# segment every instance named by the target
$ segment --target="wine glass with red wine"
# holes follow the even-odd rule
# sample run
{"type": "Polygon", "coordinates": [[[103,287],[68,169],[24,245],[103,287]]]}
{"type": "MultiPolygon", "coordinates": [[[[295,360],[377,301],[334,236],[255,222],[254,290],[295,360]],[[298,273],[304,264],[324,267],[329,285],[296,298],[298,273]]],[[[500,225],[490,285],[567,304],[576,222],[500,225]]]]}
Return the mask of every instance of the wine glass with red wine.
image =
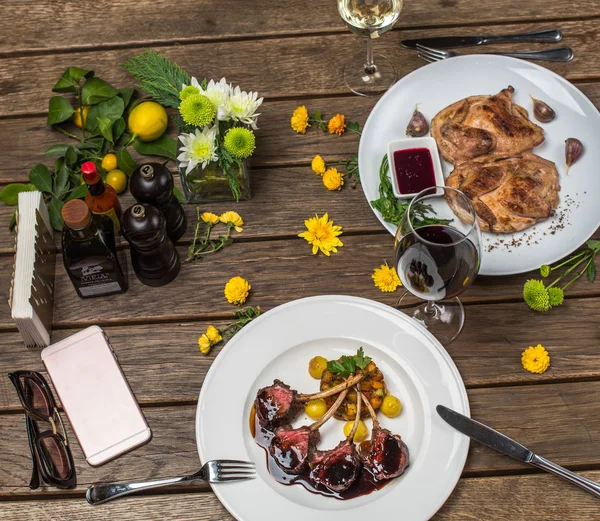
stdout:
{"type": "Polygon", "coordinates": [[[400,279],[407,291],[400,300],[400,304],[407,304],[409,292],[425,302],[405,311],[428,329],[442,344],[447,345],[457,337],[463,327],[465,316],[463,307],[457,296],[472,284],[479,270],[481,237],[475,210],[469,199],[461,191],[448,187],[436,186],[425,189],[412,199],[400,223],[395,239],[395,265],[400,279]]]}

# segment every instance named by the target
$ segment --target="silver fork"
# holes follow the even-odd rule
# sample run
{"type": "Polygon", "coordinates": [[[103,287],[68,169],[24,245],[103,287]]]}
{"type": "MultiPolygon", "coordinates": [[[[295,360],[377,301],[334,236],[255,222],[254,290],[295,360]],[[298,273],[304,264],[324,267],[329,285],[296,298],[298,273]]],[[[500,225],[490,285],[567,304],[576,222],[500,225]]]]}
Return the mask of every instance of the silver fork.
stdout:
{"type": "MultiPolygon", "coordinates": [[[[500,55],[525,59],[553,61],[556,62],[565,62],[570,61],[573,57],[573,51],[568,47],[560,47],[551,49],[539,51],[523,52],[491,52],[486,54],[500,55]]],[[[425,61],[430,63],[447,59],[453,57],[462,55],[454,51],[440,50],[424,46],[417,44],[417,53],[419,57],[425,61]]]]}
{"type": "Polygon", "coordinates": [[[211,483],[218,483],[252,479],[256,478],[254,462],[236,460],[210,460],[204,464],[199,471],[191,475],[143,482],[121,483],[101,483],[90,486],[87,491],[86,496],[88,503],[95,505],[101,504],[113,499],[140,491],[193,480],[201,479],[211,483]]]}

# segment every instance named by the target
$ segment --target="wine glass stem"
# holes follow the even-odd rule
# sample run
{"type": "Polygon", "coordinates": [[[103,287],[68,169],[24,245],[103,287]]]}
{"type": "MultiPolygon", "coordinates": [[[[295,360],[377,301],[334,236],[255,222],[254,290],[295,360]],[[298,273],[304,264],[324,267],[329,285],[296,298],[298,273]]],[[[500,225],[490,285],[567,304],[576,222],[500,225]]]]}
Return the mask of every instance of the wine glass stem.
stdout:
{"type": "Polygon", "coordinates": [[[371,36],[367,37],[367,60],[365,66],[365,74],[371,75],[375,73],[377,69],[374,62],[373,45],[372,39],[371,36]]]}
{"type": "Polygon", "coordinates": [[[427,304],[424,310],[425,314],[429,316],[434,317],[437,315],[438,310],[434,302],[434,301],[429,300],[431,301],[427,301],[427,304]]]}

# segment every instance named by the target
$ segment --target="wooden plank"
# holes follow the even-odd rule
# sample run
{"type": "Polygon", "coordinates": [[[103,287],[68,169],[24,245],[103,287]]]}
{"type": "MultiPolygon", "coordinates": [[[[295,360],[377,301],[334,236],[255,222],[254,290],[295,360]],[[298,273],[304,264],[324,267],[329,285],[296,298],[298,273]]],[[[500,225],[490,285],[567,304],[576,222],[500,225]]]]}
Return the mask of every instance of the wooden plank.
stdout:
{"type": "MultiPolygon", "coordinates": [[[[600,394],[600,382],[553,384],[538,387],[533,397],[530,387],[479,389],[469,391],[469,397],[473,417],[501,431],[555,462],[565,466],[586,468],[600,464],[600,419],[596,413],[600,394]]],[[[123,480],[146,480],[194,472],[199,464],[195,439],[195,406],[159,407],[145,408],[144,412],[153,432],[153,438],[148,444],[97,468],[90,467],[85,461],[76,441],[72,444],[77,470],[79,490],[83,490],[92,483],[100,481],[123,480]]],[[[0,496],[30,494],[28,487],[31,470],[31,464],[23,418],[20,414],[0,415],[0,439],[3,449],[3,464],[0,468],[0,496]]],[[[474,442],[472,442],[464,475],[469,476],[493,473],[519,472],[531,468],[474,442]]],[[[71,441],[75,439],[69,428],[67,435],[71,441]]]]}
{"type": "MultiPolygon", "coordinates": [[[[251,305],[259,305],[265,310],[297,298],[325,294],[342,294],[357,295],[395,305],[402,293],[383,294],[374,286],[370,277],[373,269],[386,261],[392,264],[393,238],[389,234],[342,237],[345,245],[331,258],[311,254],[310,246],[300,238],[268,242],[235,243],[217,254],[195,264],[184,263],[177,278],[167,286],[156,288],[145,286],[136,279],[128,262],[129,289],[126,293],[105,298],[79,299],[61,264],[61,256],[57,258],[54,328],[81,327],[94,324],[115,325],[134,322],[194,320],[228,316],[234,308],[223,297],[223,288],[231,276],[240,275],[249,280],[252,286],[251,305]]],[[[523,274],[507,277],[480,277],[461,297],[464,303],[498,302],[521,299],[522,285],[532,274],[523,274]]],[[[7,302],[12,266],[12,258],[4,255],[0,260],[0,329],[14,329],[7,302]]],[[[569,287],[568,297],[599,296],[598,287],[583,277],[569,287]]],[[[522,303],[522,314],[532,316],[536,314],[522,303]]],[[[549,321],[557,320],[555,314],[548,313],[545,318],[549,321]]],[[[179,254],[183,259],[186,254],[186,247],[179,247],[179,254]]]]}
{"type": "MultiPolygon", "coordinates": [[[[340,35],[266,39],[243,42],[225,42],[157,47],[159,51],[195,75],[219,78],[224,75],[234,84],[238,84],[247,90],[254,90],[268,98],[285,96],[297,100],[307,96],[318,96],[322,94],[344,94],[348,92],[342,80],[341,61],[351,53],[361,50],[363,43],[355,35],[345,33],[340,35]],[[268,74],[264,73],[265,64],[276,63],[278,67],[271,67],[268,74]]],[[[119,49],[99,52],[79,52],[46,56],[33,56],[3,59],[0,63],[0,83],[4,85],[0,93],[0,116],[13,115],[36,114],[46,111],[52,87],[67,66],[78,66],[95,70],[99,76],[117,86],[123,87],[132,83],[131,79],[119,64],[139,51],[139,49],[119,49]]],[[[592,20],[561,23],[565,38],[562,42],[575,50],[575,59],[568,63],[546,63],[547,67],[571,80],[581,80],[600,77],[600,64],[594,44],[598,37],[598,24],[592,20]]],[[[413,51],[401,48],[398,43],[404,38],[423,36],[423,30],[391,31],[377,43],[376,49],[390,57],[398,68],[399,77],[403,76],[424,64],[413,51]]],[[[541,29],[547,27],[539,24],[521,24],[502,26],[475,26],[468,32],[497,34],[541,29]]],[[[427,29],[427,36],[465,33],[465,27],[440,29],[427,29]]],[[[503,50],[523,50],[523,44],[502,46],[503,50]]],[[[529,48],[537,48],[540,44],[529,44],[529,48]]],[[[495,50],[486,46],[486,51],[495,50]]]]}
{"type": "MultiPolygon", "coordinates": [[[[467,324],[458,339],[447,348],[458,368],[467,387],[474,387],[564,381],[571,379],[600,379],[600,354],[596,346],[597,340],[596,326],[600,320],[600,299],[569,300],[560,310],[547,315],[524,312],[524,305],[520,303],[467,306],[467,324]],[[551,354],[552,366],[544,375],[535,375],[523,370],[520,361],[521,353],[527,346],[543,344],[551,354]]],[[[138,401],[144,405],[162,403],[190,403],[196,400],[203,380],[214,358],[223,347],[215,347],[208,356],[200,355],[196,343],[197,338],[210,323],[202,321],[170,324],[132,325],[105,328],[138,401]]],[[[0,374],[20,369],[44,371],[40,358],[40,350],[24,348],[19,332],[5,332],[0,337],[0,374]]],[[[8,379],[0,377],[0,411],[20,411],[19,401],[8,379]]],[[[73,329],[53,331],[54,342],[73,334],[73,329]]],[[[226,322],[216,321],[217,328],[226,322]]]]}
{"type": "MultiPolygon", "coordinates": [[[[0,22],[0,33],[11,37],[0,40],[0,54],[43,52],[51,50],[67,50],[73,47],[91,48],[176,42],[204,41],[324,32],[342,32],[346,30],[334,2],[313,1],[298,3],[283,3],[276,0],[256,0],[250,4],[241,0],[231,0],[226,3],[203,0],[183,0],[174,4],[165,0],[123,0],[117,3],[103,0],[94,3],[94,27],[100,30],[80,30],[90,24],[88,4],[72,4],[68,8],[41,4],[26,10],[18,0],[9,0],[4,7],[4,16],[0,22]],[[43,26],[44,38],[31,37],[43,26]],[[310,19],[305,18],[307,11],[311,13],[310,19]]],[[[434,7],[422,2],[407,2],[397,26],[401,30],[410,27],[425,27],[461,24],[468,20],[469,24],[561,19],[565,17],[600,16],[600,6],[592,0],[579,0],[571,4],[569,14],[559,5],[536,0],[524,4],[469,0],[462,2],[441,2],[434,7]]]]}
{"type": "MultiPolygon", "coordinates": [[[[295,99],[284,101],[267,101],[261,106],[260,127],[257,133],[257,148],[252,158],[252,167],[303,165],[308,165],[315,154],[320,154],[327,160],[336,160],[347,157],[358,152],[359,135],[347,131],[341,138],[313,130],[304,135],[296,135],[290,127],[291,114],[296,105],[295,99]]],[[[0,139],[11,141],[11,146],[4,151],[4,161],[0,162],[0,184],[15,182],[27,182],[29,170],[37,163],[44,163],[51,167],[53,163],[43,152],[50,146],[67,140],[62,135],[45,127],[46,117],[39,117],[9,119],[0,121],[0,139]]],[[[353,96],[340,98],[322,98],[303,101],[311,113],[318,109],[322,110],[325,117],[340,113],[345,114],[347,120],[358,121],[362,127],[378,98],[353,96]]],[[[596,106],[600,107],[600,83],[577,85],[596,106]]],[[[168,133],[176,139],[177,131],[171,124],[168,133]]],[[[143,161],[143,157],[133,152],[136,158],[143,161]]]]}
{"type": "MultiPolygon", "coordinates": [[[[598,511],[597,498],[553,476],[545,475],[528,476],[510,476],[467,479],[461,479],[453,493],[431,521],[470,521],[477,520],[512,521],[535,521],[596,520],[598,511]]],[[[164,521],[230,521],[234,519],[212,493],[190,493],[131,497],[119,499],[97,507],[90,507],[83,498],[61,500],[15,501],[3,501],[0,511],[0,519],[8,521],[42,521],[58,519],[68,521],[84,519],[88,521],[103,521],[107,519],[135,521],[147,521],[152,518],[164,521]]],[[[589,471],[581,473],[592,480],[600,480],[600,471],[589,471]]]]}

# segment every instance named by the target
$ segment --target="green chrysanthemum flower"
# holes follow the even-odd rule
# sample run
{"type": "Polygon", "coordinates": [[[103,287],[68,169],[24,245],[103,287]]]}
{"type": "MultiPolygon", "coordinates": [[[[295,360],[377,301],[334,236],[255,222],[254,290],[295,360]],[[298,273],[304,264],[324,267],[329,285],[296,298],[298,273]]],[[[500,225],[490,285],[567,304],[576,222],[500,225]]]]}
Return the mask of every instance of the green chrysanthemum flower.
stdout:
{"type": "Polygon", "coordinates": [[[551,269],[549,265],[548,265],[545,264],[540,267],[540,272],[542,277],[544,277],[544,278],[549,276],[551,269]]]}
{"type": "Polygon", "coordinates": [[[224,146],[229,153],[236,158],[240,159],[244,159],[250,156],[255,151],[255,136],[252,130],[241,127],[234,127],[227,131],[224,138],[224,146]]]}
{"type": "Polygon", "coordinates": [[[212,122],[216,113],[214,106],[208,97],[200,94],[190,94],[181,103],[179,108],[181,116],[186,123],[198,127],[206,126],[212,122]]]}
{"type": "Polygon", "coordinates": [[[548,311],[550,308],[550,299],[548,291],[545,287],[543,282],[539,280],[531,279],[524,284],[523,293],[524,300],[530,308],[536,311],[548,311]]]}
{"type": "Polygon", "coordinates": [[[185,87],[180,91],[179,96],[180,100],[184,100],[188,97],[195,94],[200,94],[200,93],[199,89],[192,85],[189,85],[185,87]]]}
{"type": "Polygon", "coordinates": [[[547,289],[549,297],[549,302],[552,307],[557,306],[562,304],[564,300],[564,294],[562,289],[557,287],[552,287],[547,289]]]}

